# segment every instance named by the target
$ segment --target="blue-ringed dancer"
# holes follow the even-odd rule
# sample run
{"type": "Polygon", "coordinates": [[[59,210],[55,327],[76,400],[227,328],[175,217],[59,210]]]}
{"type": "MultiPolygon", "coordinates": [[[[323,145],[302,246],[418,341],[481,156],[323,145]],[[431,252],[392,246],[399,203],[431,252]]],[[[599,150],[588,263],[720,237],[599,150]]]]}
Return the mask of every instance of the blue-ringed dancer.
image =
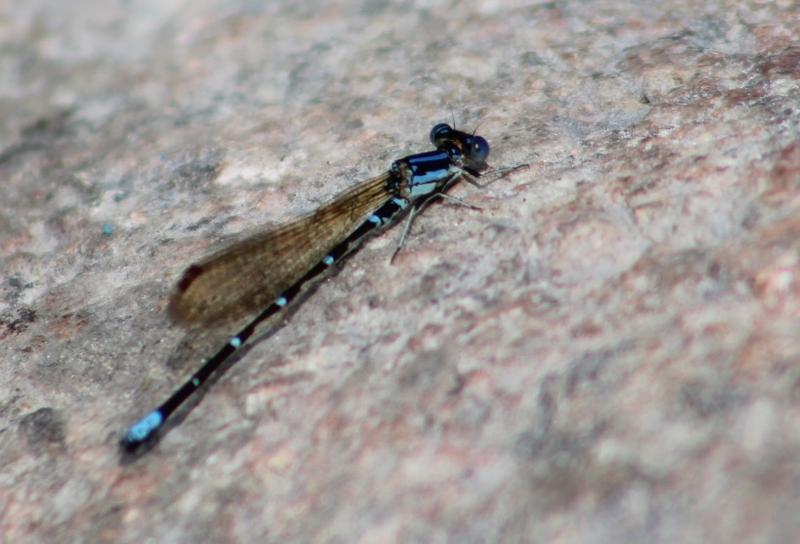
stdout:
{"type": "Polygon", "coordinates": [[[251,315],[252,319],[162,404],[129,428],[123,436],[121,446],[128,452],[133,452],[143,444],[151,441],[167,420],[255,331],[257,326],[280,311],[296,298],[305,285],[360,246],[369,234],[393,224],[404,215],[408,217],[397,250],[401,246],[415,213],[436,197],[449,198],[443,193],[460,178],[473,183],[488,166],[489,144],[483,137],[459,131],[444,123],[432,127],[430,138],[435,150],[405,157],[394,162],[388,171],[343,192],[314,212],[276,228],[262,232],[233,244],[187,268],[178,282],[169,304],[169,314],[174,322],[188,326],[219,327],[229,321],[251,315]]]}

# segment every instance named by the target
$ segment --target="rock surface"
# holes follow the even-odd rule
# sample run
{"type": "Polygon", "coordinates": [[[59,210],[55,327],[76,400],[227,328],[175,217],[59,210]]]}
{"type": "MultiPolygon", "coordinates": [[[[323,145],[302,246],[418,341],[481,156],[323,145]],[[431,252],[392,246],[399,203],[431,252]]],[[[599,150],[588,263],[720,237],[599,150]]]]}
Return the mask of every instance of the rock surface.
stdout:
{"type": "MultiPolygon", "coordinates": [[[[800,90],[800,4],[794,1],[516,2],[331,3],[178,1],[35,1],[0,5],[0,535],[7,542],[788,542],[800,532],[800,90]],[[426,150],[429,127],[452,118],[489,138],[494,166],[532,165],[477,192],[464,183],[451,192],[483,208],[481,213],[439,202],[422,213],[395,264],[387,264],[399,228],[371,241],[298,308],[285,326],[257,341],[146,455],[126,460],[116,448],[122,430],[162,400],[198,363],[172,361],[185,332],[169,323],[164,310],[172,286],[186,265],[233,237],[305,212],[406,154],[426,150]]],[[[203,343],[235,331],[208,331],[203,343]]]]}

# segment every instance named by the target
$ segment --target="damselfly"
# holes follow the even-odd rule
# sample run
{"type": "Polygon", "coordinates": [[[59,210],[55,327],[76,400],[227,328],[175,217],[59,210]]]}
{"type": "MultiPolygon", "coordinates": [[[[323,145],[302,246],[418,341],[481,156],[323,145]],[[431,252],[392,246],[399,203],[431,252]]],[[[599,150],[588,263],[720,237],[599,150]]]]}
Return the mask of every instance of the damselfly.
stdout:
{"type": "Polygon", "coordinates": [[[360,246],[368,235],[395,222],[402,216],[408,217],[395,253],[402,245],[414,216],[436,197],[458,200],[444,194],[451,185],[461,179],[477,184],[476,180],[487,167],[489,145],[483,137],[459,131],[446,124],[438,124],[431,129],[430,138],[435,150],[405,157],[394,162],[388,171],[343,192],[311,214],[237,242],[188,267],[178,282],[169,304],[169,314],[174,322],[193,327],[219,327],[248,315],[255,316],[162,404],[128,429],[122,440],[123,449],[132,452],[151,439],[167,420],[254,332],[257,326],[287,306],[303,289],[305,285],[360,246]]]}

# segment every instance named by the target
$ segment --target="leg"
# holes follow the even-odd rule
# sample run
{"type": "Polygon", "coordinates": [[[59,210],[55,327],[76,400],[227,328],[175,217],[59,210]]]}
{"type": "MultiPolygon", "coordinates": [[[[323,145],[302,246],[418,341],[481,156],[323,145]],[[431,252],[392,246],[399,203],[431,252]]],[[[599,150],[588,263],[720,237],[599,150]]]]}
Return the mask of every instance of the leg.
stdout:
{"type": "Polygon", "coordinates": [[[393,262],[396,256],[402,247],[404,243],[406,238],[412,222],[417,210],[417,207],[412,205],[412,206],[408,214],[408,217],[406,221],[399,241],[390,259],[390,264],[393,262]]]}

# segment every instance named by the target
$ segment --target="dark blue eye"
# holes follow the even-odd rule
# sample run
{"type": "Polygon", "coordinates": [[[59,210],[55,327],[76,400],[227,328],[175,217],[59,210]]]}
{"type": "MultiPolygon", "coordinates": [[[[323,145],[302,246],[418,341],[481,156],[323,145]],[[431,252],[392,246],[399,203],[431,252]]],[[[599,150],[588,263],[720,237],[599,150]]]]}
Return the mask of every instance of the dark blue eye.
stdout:
{"type": "Polygon", "coordinates": [[[488,157],[490,149],[488,142],[482,136],[471,136],[467,142],[469,147],[467,153],[470,160],[476,163],[484,163],[488,157]]]}
{"type": "Polygon", "coordinates": [[[433,145],[437,146],[438,141],[442,139],[447,137],[453,130],[447,123],[441,123],[434,126],[431,131],[430,136],[430,140],[433,145]]]}

